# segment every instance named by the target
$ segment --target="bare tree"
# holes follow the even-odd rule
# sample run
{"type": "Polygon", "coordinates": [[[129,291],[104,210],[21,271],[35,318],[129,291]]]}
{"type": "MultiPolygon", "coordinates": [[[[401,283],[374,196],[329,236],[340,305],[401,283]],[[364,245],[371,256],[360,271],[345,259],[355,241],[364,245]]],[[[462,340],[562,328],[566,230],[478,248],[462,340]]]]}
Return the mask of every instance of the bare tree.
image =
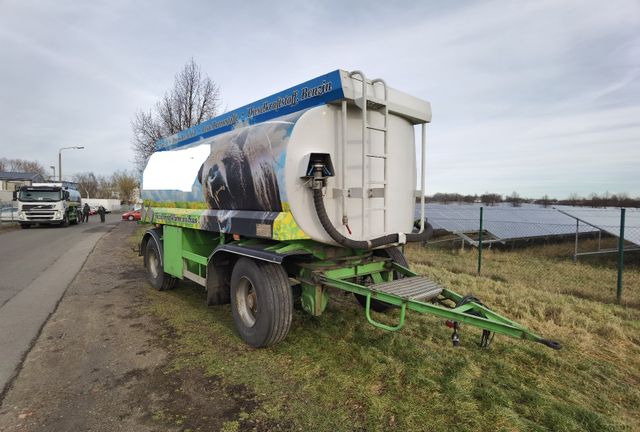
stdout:
{"type": "Polygon", "coordinates": [[[545,208],[547,208],[550,206],[551,202],[551,200],[547,194],[545,194],[539,201],[541,205],[545,208]]]}
{"type": "Polygon", "coordinates": [[[77,183],[79,191],[82,197],[87,198],[98,198],[98,194],[99,186],[98,181],[96,177],[92,171],[87,173],[80,173],[73,176],[73,181],[77,183]]]}
{"type": "Polygon", "coordinates": [[[112,183],[116,191],[118,191],[121,201],[131,204],[133,201],[135,189],[139,187],[138,178],[133,174],[126,171],[116,171],[112,176],[112,183]]]}
{"type": "Polygon", "coordinates": [[[512,207],[520,207],[523,200],[522,199],[519,194],[515,191],[511,194],[511,195],[507,197],[506,201],[510,203],[512,207]]]}
{"type": "Polygon", "coordinates": [[[485,192],[487,193],[480,195],[481,202],[487,205],[492,206],[498,203],[502,202],[502,195],[493,193],[485,192]]]}
{"type": "Polygon", "coordinates": [[[573,192],[571,192],[567,200],[567,202],[569,205],[576,206],[580,204],[583,200],[577,193],[573,192]]]}
{"type": "Polygon", "coordinates": [[[36,161],[27,160],[23,159],[16,159],[2,158],[0,161],[0,171],[20,172],[29,173],[35,173],[39,174],[46,179],[47,173],[43,165],[36,161]]]}
{"type": "Polygon", "coordinates": [[[99,176],[96,178],[98,186],[97,191],[96,198],[108,199],[115,198],[116,190],[114,183],[111,177],[103,176],[99,176]]]}
{"type": "Polygon", "coordinates": [[[134,154],[134,162],[139,171],[143,170],[149,157],[155,150],[155,145],[158,140],[169,136],[216,116],[220,102],[220,89],[207,75],[202,73],[200,68],[192,58],[175,77],[173,88],[169,91],[147,112],[142,110],[137,112],[131,124],[134,136],[132,147],[134,154]]]}

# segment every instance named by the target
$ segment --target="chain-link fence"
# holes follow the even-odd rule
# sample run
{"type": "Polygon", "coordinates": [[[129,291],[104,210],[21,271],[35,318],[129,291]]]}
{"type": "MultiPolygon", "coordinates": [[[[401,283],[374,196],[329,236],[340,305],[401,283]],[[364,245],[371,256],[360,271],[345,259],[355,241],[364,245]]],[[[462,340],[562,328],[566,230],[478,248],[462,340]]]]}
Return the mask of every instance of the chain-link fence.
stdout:
{"type": "Polygon", "coordinates": [[[568,294],[604,302],[615,302],[640,308],[640,211],[636,209],[593,209],[559,208],[555,209],[463,206],[445,211],[443,206],[433,208],[427,214],[429,222],[435,227],[435,235],[423,250],[429,263],[455,272],[476,275],[510,283],[518,283],[541,290],[568,294]]]}
{"type": "Polygon", "coordinates": [[[0,201],[0,225],[3,226],[17,223],[18,214],[17,211],[17,204],[11,201],[5,202],[0,201]]]}

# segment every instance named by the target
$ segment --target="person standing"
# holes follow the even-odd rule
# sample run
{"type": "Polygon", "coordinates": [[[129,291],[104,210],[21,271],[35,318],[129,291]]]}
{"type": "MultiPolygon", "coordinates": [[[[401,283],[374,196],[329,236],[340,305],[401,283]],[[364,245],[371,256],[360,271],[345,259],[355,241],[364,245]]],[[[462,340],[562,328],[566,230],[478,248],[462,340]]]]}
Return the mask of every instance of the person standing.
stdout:
{"type": "Polygon", "coordinates": [[[89,203],[85,203],[82,210],[83,214],[83,222],[88,223],[89,219],[90,208],[88,204],[89,203]]]}
{"type": "Polygon", "coordinates": [[[105,222],[105,218],[106,210],[101,204],[98,208],[97,213],[99,214],[100,218],[100,222],[103,223],[105,222]]]}

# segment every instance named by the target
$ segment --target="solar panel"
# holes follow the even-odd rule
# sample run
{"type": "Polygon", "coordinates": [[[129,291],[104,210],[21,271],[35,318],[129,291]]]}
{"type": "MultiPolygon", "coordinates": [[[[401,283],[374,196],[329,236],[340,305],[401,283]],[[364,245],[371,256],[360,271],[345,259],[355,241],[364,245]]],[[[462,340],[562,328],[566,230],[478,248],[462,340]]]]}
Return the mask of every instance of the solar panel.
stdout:
{"type": "MultiPolygon", "coordinates": [[[[575,234],[576,230],[576,220],[552,208],[545,208],[533,205],[527,205],[520,207],[499,205],[495,206],[484,206],[483,215],[483,229],[491,234],[496,238],[503,240],[575,234]]],[[[454,233],[464,233],[477,232],[479,228],[480,204],[448,204],[428,203],[426,209],[426,217],[435,229],[442,229],[454,233]]],[[[581,223],[578,228],[580,233],[597,232],[597,228],[581,223]]],[[[420,206],[416,205],[416,218],[420,215],[420,206]]]]}
{"type": "MultiPolygon", "coordinates": [[[[581,220],[613,235],[619,237],[620,235],[620,222],[621,212],[619,208],[605,208],[601,209],[589,208],[581,208],[566,206],[556,206],[558,210],[567,214],[574,218],[581,220]]],[[[625,226],[624,239],[637,245],[640,246],[640,209],[627,208],[625,216],[625,226]]]]}

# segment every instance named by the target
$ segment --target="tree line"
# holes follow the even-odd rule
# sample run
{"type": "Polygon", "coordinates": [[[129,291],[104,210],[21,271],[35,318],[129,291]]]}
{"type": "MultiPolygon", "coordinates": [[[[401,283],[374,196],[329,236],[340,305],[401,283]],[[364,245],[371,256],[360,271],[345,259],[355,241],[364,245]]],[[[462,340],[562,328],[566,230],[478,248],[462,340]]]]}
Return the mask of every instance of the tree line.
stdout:
{"type": "Polygon", "coordinates": [[[48,177],[45,167],[36,161],[32,161],[23,159],[13,158],[8,158],[4,157],[0,159],[0,172],[12,172],[33,173],[40,174],[44,178],[48,177]]]}
{"type": "Polygon", "coordinates": [[[83,198],[90,198],[118,199],[122,202],[130,204],[134,202],[138,197],[139,189],[139,183],[138,179],[133,173],[126,171],[117,171],[109,176],[97,176],[92,172],[81,173],[73,175],[73,180],[78,186],[78,190],[83,198]]]}
{"type": "Polygon", "coordinates": [[[546,207],[554,205],[564,205],[594,207],[633,207],[640,208],[640,197],[631,197],[625,193],[618,193],[618,194],[606,192],[602,194],[592,193],[587,196],[581,196],[576,193],[572,193],[565,199],[550,198],[547,194],[540,198],[529,198],[521,197],[516,191],[509,195],[505,195],[487,192],[479,195],[478,194],[438,193],[426,197],[427,202],[450,204],[448,203],[481,203],[488,206],[491,206],[502,203],[507,203],[514,207],[518,207],[525,203],[537,204],[546,207]]]}
{"type": "MultiPolygon", "coordinates": [[[[138,177],[132,172],[124,170],[120,170],[106,176],[102,175],[96,175],[92,172],[74,174],[71,178],[73,182],[77,183],[79,192],[83,198],[90,198],[119,199],[123,202],[128,203],[133,203],[137,198],[136,194],[139,187],[138,177]]],[[[51,171],[48,173],[44,166],[39,162],[30,160],[6,158],[0,158],[0,171],[7,172],[16,172],[40,174],[46,180],[57,181],[57,178],[53,176],[51,171]]]]}

